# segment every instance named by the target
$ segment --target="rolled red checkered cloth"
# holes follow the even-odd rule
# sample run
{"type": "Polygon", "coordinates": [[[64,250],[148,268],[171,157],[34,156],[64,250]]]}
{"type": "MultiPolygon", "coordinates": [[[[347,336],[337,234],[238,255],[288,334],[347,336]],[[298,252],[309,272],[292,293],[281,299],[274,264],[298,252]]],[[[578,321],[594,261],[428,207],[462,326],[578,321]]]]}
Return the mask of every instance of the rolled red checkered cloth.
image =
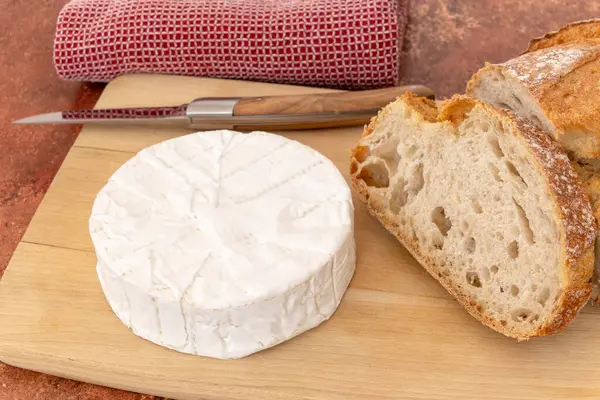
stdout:
{"type": "Polygon", "coordinates": [[[70,80],[106,82],[122,74],[137,73],[154,73],[225,78],[348,89],[365,89],[397,85],[407,13],[406,0],[72,0],[62,10],[58,18],[54,49],[55,67],[60,77],[70,80]]]}

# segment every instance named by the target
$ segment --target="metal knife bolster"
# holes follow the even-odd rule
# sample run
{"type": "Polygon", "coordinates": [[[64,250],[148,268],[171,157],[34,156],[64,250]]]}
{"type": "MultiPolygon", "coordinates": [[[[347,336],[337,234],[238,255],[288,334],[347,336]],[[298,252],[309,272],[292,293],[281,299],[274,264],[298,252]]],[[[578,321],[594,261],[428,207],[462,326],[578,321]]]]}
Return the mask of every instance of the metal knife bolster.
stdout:
{"type": "Polygon", "coordinates": [[[234,119],[234,109],[240,98],[202,98],[194,100],[187,105],[185,114],[189,121],[189,126],[200,129],[231,129],[235,126],[234,119]]]}
{"type": "Polygon", "coordinates": [[[189,103],[186,110],[186,116],[191,127],[201,129],[233,129],[238,126],[253,127],[299,125],[317,123],[341,123],[345,121],[367,120],[377,114],[378,108],[353,111],[345,111],[310,113],[278,114],[248,115],[235,115],[235,106],[241,98],[200,98],[189,103]]]}

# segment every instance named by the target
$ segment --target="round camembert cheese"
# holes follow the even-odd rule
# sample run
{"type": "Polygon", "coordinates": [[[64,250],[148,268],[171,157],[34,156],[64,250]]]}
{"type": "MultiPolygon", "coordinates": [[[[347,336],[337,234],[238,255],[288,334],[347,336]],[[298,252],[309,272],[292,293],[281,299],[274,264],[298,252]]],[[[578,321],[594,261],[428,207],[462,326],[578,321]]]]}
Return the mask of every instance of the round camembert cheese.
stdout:
{"type": "Polygon", "coordinates": [[[320,324],[334,313],[353,275],[355,266],[355,247],[353,231],[353,206],[349,187],[337,168],[326,158],[311,148],[278,135],[261,132],[246,134],[229,131],[212,131],[192,134],[166,141],[143,150],[121,167],[102,189],[95,200],[89,225],[98,260],[97,271],[104,294],[117,317],[136,334],[152,342],[181,352],[218,358],[238,358],[271,347],[320,324]]]}

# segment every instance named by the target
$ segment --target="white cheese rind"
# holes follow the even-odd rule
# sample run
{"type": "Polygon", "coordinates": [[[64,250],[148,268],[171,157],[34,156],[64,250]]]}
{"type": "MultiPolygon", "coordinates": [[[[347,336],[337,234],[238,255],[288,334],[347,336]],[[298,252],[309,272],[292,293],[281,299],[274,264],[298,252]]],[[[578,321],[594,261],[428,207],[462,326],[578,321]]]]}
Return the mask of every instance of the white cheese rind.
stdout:
{"type": "Polygon", "coordinates": [[[318,325],[334,314],[353,275],[355,266],[355,246],[353,232],[353,206],[349,187],[335,166],[315,150],[281,136],[260,132],[245,134],[228,131],[214,131],[188,135],[164,142],[143,150],[121,167],[98,194],[90,218],[90,232],[98,257],[97,271],[101,285],[110,306],[119,319],[136,334],[152,342],[181,352],[219,358],[239,358],[276,345],[318,325]]]}

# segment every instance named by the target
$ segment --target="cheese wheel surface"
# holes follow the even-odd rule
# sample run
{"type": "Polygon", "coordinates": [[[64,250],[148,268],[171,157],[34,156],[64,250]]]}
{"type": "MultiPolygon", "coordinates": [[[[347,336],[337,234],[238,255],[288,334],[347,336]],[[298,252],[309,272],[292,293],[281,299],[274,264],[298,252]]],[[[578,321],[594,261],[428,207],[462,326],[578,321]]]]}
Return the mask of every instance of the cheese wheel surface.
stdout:
{"type": "Polygon", "coordinates": [[[115,172],[97,195],[89,222],[90,232],[98,260],[97,271],[102,288],[110,306],[119,319],[137,335],[155,343],[181,352],[218,358],[239,358],[273,346],[319,325],[335,312],[353,275],[355,266],[355,247],[353,229],[353,207],[350,189],[339,171],[328,159],[309,147],[277,135],[261,132],[245,134],[229,131],[212,131],[191,134],[166,141],[144,149],[115,172]]]}

